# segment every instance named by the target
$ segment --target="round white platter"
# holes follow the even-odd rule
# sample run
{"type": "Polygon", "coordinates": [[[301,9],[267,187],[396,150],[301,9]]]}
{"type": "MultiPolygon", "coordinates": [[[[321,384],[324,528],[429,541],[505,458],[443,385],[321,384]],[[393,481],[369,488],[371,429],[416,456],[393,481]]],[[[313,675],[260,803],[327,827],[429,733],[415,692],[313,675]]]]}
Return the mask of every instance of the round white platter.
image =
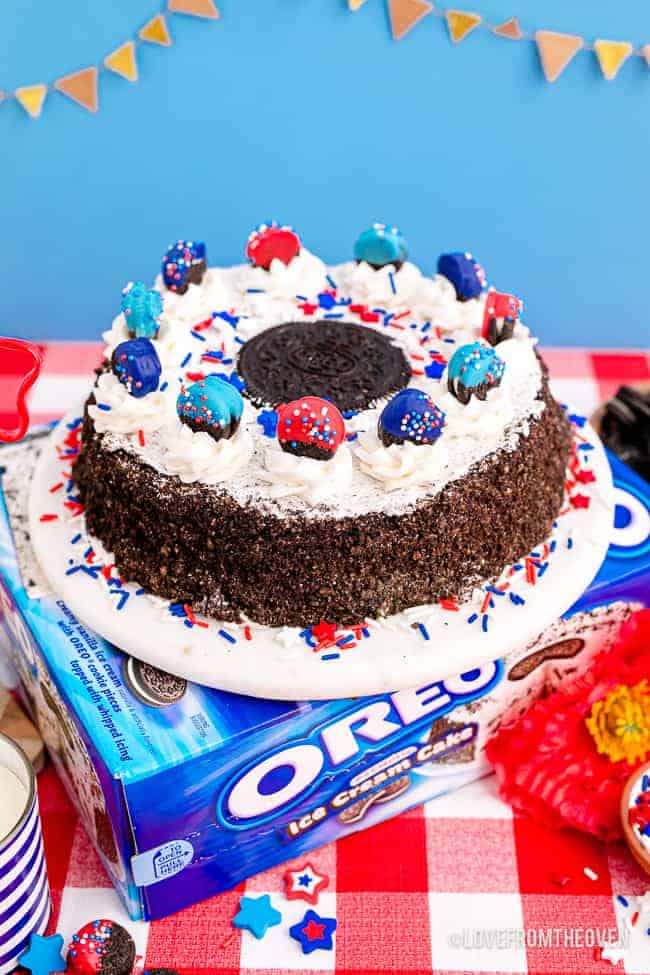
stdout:
{"type": "Polygon", "coordinates": [[[497,582],[507,589],[492,593],[483,588],[456,609],[437,605],[416,607],[386,619],[365,621],[365,629],[337,628],[334,645],[313,649],[318,640],[293,629],[227,623],[196,616],[194,623],[178,605],[174,616],[167,601],[145,595],[135,583],[109,582],[98,568],[113,561],[97,541],[87,535],[83,516],[66,507],[65,487],[52,491],[73,459],[60,457],[61,444],[82,412],[81,408],[65,417],[46,441],[35,470],[29,503],[32,540],[37,557],[52,587],[84,624],[129,654],[166,671],[204,685],[241,694],[280,700],[311,700],[364,696],[420,686],[468,671],[503,656],[534,637],[569,608],[584,591],[602,564],[612,531],[613,495],[610,469],[596,433],[587,424],[575,430],[583,470],[593,472],[573,488],[574,505],[568,501],[547,542],[536,547],[529,564],[524,560],[497,582]]]}

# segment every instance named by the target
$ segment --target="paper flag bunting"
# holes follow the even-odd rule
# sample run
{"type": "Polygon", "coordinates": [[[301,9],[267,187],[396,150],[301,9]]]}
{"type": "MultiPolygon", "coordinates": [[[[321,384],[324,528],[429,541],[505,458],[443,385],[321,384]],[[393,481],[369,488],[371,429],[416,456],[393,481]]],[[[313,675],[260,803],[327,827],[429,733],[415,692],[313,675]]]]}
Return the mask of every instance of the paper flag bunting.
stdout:
{"type": "Polygon", "coordinates": [[[594,41],[594,50],[597,56],[603,75],[606,80],[613,80],[616,76],[621,67],[633,51],[632,43],[601,40],[594,41]]]}
{"type": "Polygon", "coordinates": [[[482,17],[477,14],[469,12],[453,10],[448,10],[445,15],[451,39],[454,43],[458,43],[480,24],[482,17]]]}
{"type": "Polygon", "coordinates": [[[168,9],[172,12],[185,14],[203,18],[214,19],[218,19],[220,13],[212,0],[169,0],[168,5],[168,9]]]}
{"type": "Polygon", "coordinates": [[[433,10],[433,5],[425,0],[389,0],[389,14],[393,39],[398,41],[415,26],[419,21],[433,10]]]}
{"type": "Polygon", "coordinates": [[[42,108],[47,92],[47,87],[44,83],[16,88],[14,93],[16,98],[31,117],[36,118],[40,116],[42,108]]]}
{"type": "Polygon", "coordinates": [[[127,41],[110,54],[104,59],[104,65],[111,71],[123,77],[131,82],[137,81],[138,77],[138,72],[135,51],[135,45],[133,41],[127,41]]]}
{"type": "Polygon", "coordinates": [[[518,40],[522,38],[523,34],[517,17],[512,17],[493,28],[493,33],[498,36],[510,39],[514,39],[518,40]]]}
{"type": "Polygon", "coordinates": [[[543,30],[539,30],[535,34],[538,50],[543,71],[547,81],[554,82],[561,74],[575,55],[584,45],[583,37],[543,30]]]}
{"type": "Polygon", "coordinates": [[[164,46],[170,46],[172,42],[164,15],[158,14],[145,24],[139,32],[139,37],[144,41],[164,46]]]}
{"type": "Polygon", "coordinates": [[[352,11],[357,11],[365,4],[366,0],[347,0],[348,4],[348,8],[352,11]]]}
{"type": "Polygon", "coordinates": [[[96,112],[98,108],[98,92],[97,88],[98,72],[97,67],[92,66],[70,74],[56,80],[53,87],[91,112],[96,112]]]}

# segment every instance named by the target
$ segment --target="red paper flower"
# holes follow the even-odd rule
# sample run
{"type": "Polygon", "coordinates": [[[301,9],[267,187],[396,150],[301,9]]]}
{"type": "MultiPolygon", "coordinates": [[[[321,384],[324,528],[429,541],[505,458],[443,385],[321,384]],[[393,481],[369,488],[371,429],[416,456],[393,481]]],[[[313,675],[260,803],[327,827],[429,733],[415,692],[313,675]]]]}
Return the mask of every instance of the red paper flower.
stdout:
{"type": "Polygon", "coordinates": [[[629,688],[638,695],[640,686],[650,675],[650,610],[643,610],[632,615],[621,628],[616,646],[594,659],[587,673],[562,685],[558,690],[535,702],[528,712],[514,723],[500,729],[486,745],[487,756],[495,768],[502,797],[516,809],[530,814],[543,825],[558,828],[569,826],[591,833],[604,840],[618,839],[622,834],[619,816],[619,806],[624,785],[630,774],[641,762],[641,758],[615,761],[597,750],[597,744],[588,729],[587,718],[594,728],[594,715],[601,714],[603,705],[592,711],[594,704],[605,701],[618,702],[621,694],[611,694],[617,688],[629,688]]]}

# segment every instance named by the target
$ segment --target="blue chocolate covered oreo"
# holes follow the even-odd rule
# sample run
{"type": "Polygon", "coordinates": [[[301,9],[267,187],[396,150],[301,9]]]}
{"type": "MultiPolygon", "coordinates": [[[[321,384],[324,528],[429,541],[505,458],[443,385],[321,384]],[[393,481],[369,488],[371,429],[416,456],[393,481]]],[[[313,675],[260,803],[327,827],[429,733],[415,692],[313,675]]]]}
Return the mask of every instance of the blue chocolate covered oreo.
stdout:
{"type": "Polygon", "coordinates": [[[196,432],[206,432],[216,440],[227,439],[233,436],[239,425],[243,411],[243,400],[241,395],[231,383],[217,376],[209,376],[183,388],[177,400],[177,410],[180,420],[196,432]]]}
{"type": "Polygon", "coordinates": [[[442,434],[445,421],[445,414],[431,399],[425,392],[414,388],[407,388],[397,393],[384,408],[380,416],[378,426],[378,435],[384,445],[401,444],[408,441],[417,445],[433,444],[442,434]]]}

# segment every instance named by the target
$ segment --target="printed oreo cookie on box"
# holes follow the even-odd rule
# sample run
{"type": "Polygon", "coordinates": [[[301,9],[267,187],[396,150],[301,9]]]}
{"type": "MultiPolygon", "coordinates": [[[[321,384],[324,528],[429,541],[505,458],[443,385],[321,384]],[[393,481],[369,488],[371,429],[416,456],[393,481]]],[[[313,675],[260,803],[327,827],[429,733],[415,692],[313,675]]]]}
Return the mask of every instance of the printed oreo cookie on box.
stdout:
{"type": "Polygon", "coordinates": [[[234,886],[255,874],[393,816],[488,773],[484,745],[501,723],[524,712],[536,697],[589,666],[593,656],[614,643],[621,623],[637,608],[650,602],[650,517],[647,485],[612,457],[617,508],[608,557],[592,585],[571,610],[539,636],[502,659],[421,687],[362,699],[295,703],[258,700],[201,688],[127,656],[82,625],[65,603],[33,583],[39,578],[30,548],[24,502],[35,456],[23,445],[11,459],[0,451],[3,473],[0,498],[0,611],[23,690],[63,782],[78,809],[106,869],[132,917],[159,918],[234,886]]]}

